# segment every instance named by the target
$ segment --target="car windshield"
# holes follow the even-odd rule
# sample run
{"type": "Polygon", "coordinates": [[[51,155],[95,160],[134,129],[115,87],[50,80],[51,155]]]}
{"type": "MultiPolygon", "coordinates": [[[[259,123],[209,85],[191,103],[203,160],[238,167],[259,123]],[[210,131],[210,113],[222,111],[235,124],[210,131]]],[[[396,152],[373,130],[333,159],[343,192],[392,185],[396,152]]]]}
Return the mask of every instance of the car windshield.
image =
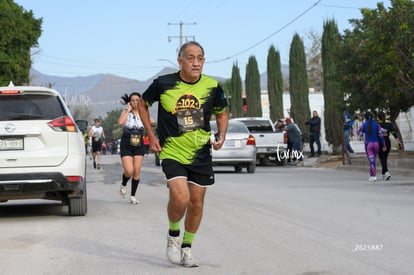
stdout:
{"type": "Polygon", "coordinates": [[[57,97],[49,95],[41,94],[21,94],[17,95],[6,95],[0,96],[0,121],[17,120],[51,120],[56,118],[65,115],[65,112],[57,97]]]}

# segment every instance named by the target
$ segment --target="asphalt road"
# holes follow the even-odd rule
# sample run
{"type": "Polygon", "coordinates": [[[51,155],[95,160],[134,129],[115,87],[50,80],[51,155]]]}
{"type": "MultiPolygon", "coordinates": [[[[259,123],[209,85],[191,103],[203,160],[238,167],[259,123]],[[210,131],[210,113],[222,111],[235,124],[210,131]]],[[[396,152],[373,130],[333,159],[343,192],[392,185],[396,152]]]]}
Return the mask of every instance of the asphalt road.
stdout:
{"type": "Polygon", "coordinates": [[[122,169],[118,156],[105,156],[102,170],[94,170],[89,161],[88,168],[88,214],[84,217],[67,217],[67,207],[53,202],[41,201],[15,201],[0,205],[0,274],[227,274],[301,274],[305,275],[332,274],[414,274],[414,237],[414,182],[413,178],[393,176],[391,181],[368,182],[366,173],[342,171],[327,168],[258,166],[255,174],[233,173],[231,168],[221,167],[216,169],[216,185],[208,189],[203,220],[193,246],[194,253],[201,263],[201,267],[190,269],[171,264],[166,260],[165,253],[167,226],[166,207],[168,192],[159,167],[154,167],[152,155],[146,158],[137,197],[141,204],[132,205],[118,194],[122,169]]]}

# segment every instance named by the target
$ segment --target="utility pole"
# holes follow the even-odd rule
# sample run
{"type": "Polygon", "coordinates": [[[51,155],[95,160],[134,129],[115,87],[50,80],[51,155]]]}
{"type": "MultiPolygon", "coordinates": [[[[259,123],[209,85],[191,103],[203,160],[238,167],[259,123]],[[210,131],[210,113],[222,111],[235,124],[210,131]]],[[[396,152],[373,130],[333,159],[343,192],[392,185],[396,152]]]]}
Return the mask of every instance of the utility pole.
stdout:
{"type": "Polygon", "coordinates": [[[183,35],[183,30],[182,32],[183,25],[196,25],[196,23],[184,23],[181,21],[178,23],[168,23],[168,25],[179,25],[179,36],[168,36],[168,42],[171,42],[171,39],[174,38],[179,38],[179,46],[177,50],[178,51],[181,47],[183,44],[183,38],[189,39],[187,38],[192,38],[192,40],[195,40],[195,36],[193,35],[183,35]]]}

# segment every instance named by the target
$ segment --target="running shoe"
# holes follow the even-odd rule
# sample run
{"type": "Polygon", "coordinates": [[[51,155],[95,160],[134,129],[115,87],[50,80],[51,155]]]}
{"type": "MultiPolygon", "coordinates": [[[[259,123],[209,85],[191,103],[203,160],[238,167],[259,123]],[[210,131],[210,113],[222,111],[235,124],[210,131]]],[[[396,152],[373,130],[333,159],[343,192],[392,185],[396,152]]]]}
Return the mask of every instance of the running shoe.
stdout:
{"type": "Polygon", "coordinates": [[[126,197],[127,191],[126,186],[121,185],[120,191],[120,195],[124,198],[126,197]]]}
{"type": "Polygon", "coordinates": [[[192,250],[190,247],[186,247],[181,249],[181,263],[182,263],[184,267],[198,267],[199,265],[199,264],[196,260],[192,254],[192,250]]]}
{"type": "Polygon", "coordinates": [[[97,168],[96,163],[94,160],[93,165],[94,169],[96,169],[97,168]]]}
{"type": "Polygon", "coordinates": [[[130,203],[133,204],[137,204],[140,202],[134,197],[136,196],[131,196],[130,199],[130,203]]]}
{"type": "Polygon", "coordinates": [[[176,264],[181,264],[181,253],[180,238],[178,237],[172,237],[168,235],[167,238],[167,245],[166,254],[167,258],[171,263],[176,264]]]}
{"type": "Polygon", "coordinates": [[[389,180],[391,176],[391,175],[388,171],[383,175],[383,179],[385,180],[389,180]]]}
{"type": "Polygon", "coordinates": [[[368,180],[371,182],[378,180],[377,179],[377,177],[375,176],[370,176],[368,180]]]}

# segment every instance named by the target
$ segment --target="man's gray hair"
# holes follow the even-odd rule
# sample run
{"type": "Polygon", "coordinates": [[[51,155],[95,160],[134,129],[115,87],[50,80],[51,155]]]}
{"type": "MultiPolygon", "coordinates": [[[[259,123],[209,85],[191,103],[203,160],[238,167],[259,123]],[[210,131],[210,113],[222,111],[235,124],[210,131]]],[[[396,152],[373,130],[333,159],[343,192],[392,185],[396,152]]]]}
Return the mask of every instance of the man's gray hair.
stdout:
{"type": "Polygon", "coordinates": [[[198,42],[194,41],[190,41],[185,43],[180,47],[178,54],[178,57],[181,58],[183,57],[183,54],[185,50],[188,46],[193,45],[198,46],[202,51],[203,57],[204,55],[204,50],[203,48],[198,42]]]}

